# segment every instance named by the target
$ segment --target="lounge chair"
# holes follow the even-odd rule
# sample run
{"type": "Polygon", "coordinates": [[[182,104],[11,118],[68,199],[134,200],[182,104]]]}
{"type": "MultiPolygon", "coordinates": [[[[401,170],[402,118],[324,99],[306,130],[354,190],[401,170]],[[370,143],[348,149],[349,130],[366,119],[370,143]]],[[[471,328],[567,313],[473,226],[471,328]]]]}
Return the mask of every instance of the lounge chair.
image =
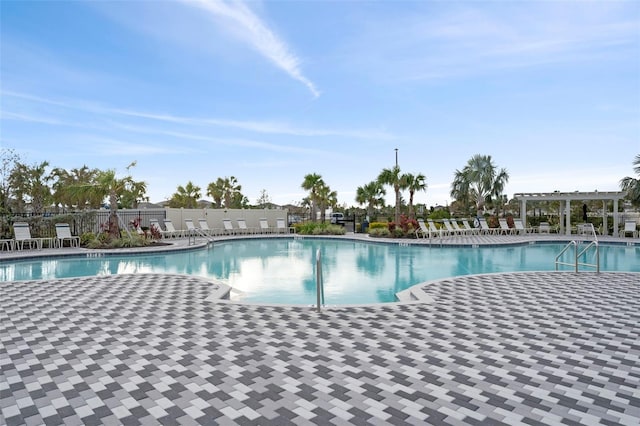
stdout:
{"type": "Polygon", "coordinates": [[[486,221],[487,220],[483,217],[482,217],[477,218],[477,219],[480,225],[480,229],[481,229],[483,234],[486,234],[495,235],[498,230],[499,229],[493,228],[491,228],[486,221]]]}
{"type": "Polygon", "coordinates": [[[279,233],[281,232],[285,234],[290,233],[294,233],[296,228],[287,226],[284,218],[277,218],[276,221],[276,232],[279,233]]]}
{"type": "Polygon", "coordinates": [[[427,219],[427,223],[431,234],[435,234],[439,237],[442,237],[446,235],[449,235],[449,232],[444,229],[439,229],[436,225],[432,219],[427,219]]]}
{"type": "Polygon", "coordinates": [[[449,235],[462,235],[462,232],[454,227],[451,222],[447,218],[443,218],[442,220],[446,230],[449,235]]]}
{"type": "Polygon", "coordinates": [[[466,235],[470,234],[468,231],[459,225],[457,220],[453,219],[449,219],[449,221],[451,225],[456,232],[461,235],[466,235]]]}
{"type": "Polygon", "coordinates": [[[550,225],[548,222],[540,222],[538,229],[538,233],[542,234],[543,233],[549,234],[551,230],[550,225]]]}
{"type": "Polygon", "coordinates": [[[58,223],[55,225],[56,233],[56,237],[54,241],[54,247],[60,248],[64,247],[64,242],[69,240],[69,247],[80,247],[80,237],[71,235],[70,226],[68,223],[58,223]]]}
{"type": "Polygon", "coordinates": [[[621,237],[627,237],[625,236],[630,232],[633,238],[637,238],[638,237],[638,233],[637,229],[636,222],[632,220],[626,220],[625,223],[624,227],[621,231],[621,237]]]}
{"type": "Polygon", "coordinates": [[[519,234],[529,234],[533,232],[533,228],[525,228],[522,219],[514,219],[514,221],[515,231],[519,234]]]}
{"type": "Polygon", "coordinates": [[[266,218],[261,218],[260,220],[259,218],[260,230],[263,233],[270,233],[274,230],[269,226],[268,221],[266,218]]]}
{"type": "Polygon", "coordinates": [[[429,229],[425,223],[423,219],[419,218],[421,219],[417,219],[418,225],[419,223],[419,228],[415,230],[416,236],[422,236],[422,238],[430,238],[431,236],[429,229]]]}
{"type": "Polygon", "coordinates": [[[150,228],[155,227],[160,233],[163,238],[168,238],[172,236],[170,232],[167,231],[162,229],[158,220],[156,219],[150,219],[150,228]]]}
{"type": "Polygon", "coordinates": [[[514,230],[515,229],[510,228],[506,219],[504,218],[498,218],[499,222],[500,228],[498,231],[500,234],[509,235],[513,234],[514,230]]]}
{"type": "Polygon", "coordinates": [[[223,219],[224,233],[228,235],[234,235],[237,233],[238,229],[234,228],[232,223],[230,219],[223,219]]]}
{"type": "Polygon", "coordinates": [[[29,248],[32,249],[34,244],[35,244],[36,249],[43,249],[43,241],[48,241],[50,247],[53,239],[49,238],[35,238],[31,237],[30,229],[28,223],[24,222],[17,222],[13,224],[14,234],[14,248],[22,250],[24,249],[24,244],[27,243],[29,248]]]}
{"type": "Polygon", "coordinates": [[[239,233],[246,234],[254,234],[255,232],[255,228],[251,228],[247,227],[246,220],[242,218],[238,219],[237,220],[237,221],[239,233]]]}
{"type": "Polygon", "coordinates": [[[209,228],[207,220],[205,218],[201,218],[199,219],[198,220],[200,229],[204,234],[208,236],[212,236],[216,235],[220,233],[220,229],[213,229],[209,228]]]}
{"type": "Polygon", "coordinates": [[[466,230],[468,234],[472,235],[476,235],[480,234],[481,230],[482,229],[478,228],[472,227],[468,221],[469,220],[463,220],[462,222],[465,230],[466,230]]]}
{"type": "Polygon", "coordinates": [[[187,228],[185,232],[186,237],[187,236],[192,236],[201,235],[202,231],[195,226],[192,219],[185,219],[185,224],[187,228]]]}

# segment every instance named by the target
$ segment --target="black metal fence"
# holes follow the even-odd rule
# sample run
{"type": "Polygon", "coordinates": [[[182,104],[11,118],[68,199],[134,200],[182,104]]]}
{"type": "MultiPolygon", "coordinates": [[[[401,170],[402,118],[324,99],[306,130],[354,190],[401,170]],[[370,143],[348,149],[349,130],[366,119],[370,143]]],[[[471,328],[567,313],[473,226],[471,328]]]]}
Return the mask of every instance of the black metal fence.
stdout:
{"type": "MultiPolygon", "coordinates": [[[[89,211],[54,213],[46,213],[37,215],[30,213],[0,214],[0,239],[13,239],[13,230],[12,225],[17,222],[25,222],[29,224],[32,237],[54,238],[56,234],[55,223],[69,223],[73,235],[81,235],[88,232],[98,233],[103,225],[108,221],[109,210],[102,209],[89,211]]],[[[121,209],[117,211],[121,227],[129,227],[132,221],[140,219],[140,227],[149,227],[150,219],[157,219],[162,223],[166,217],[166,209],[121,209]]]]}

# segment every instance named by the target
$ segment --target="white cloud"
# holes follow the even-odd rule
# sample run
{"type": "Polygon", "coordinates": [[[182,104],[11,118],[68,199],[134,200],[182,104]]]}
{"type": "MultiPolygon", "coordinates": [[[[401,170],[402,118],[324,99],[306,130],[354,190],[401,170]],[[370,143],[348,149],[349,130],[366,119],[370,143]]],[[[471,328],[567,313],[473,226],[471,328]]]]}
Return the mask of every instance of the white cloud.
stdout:
{"type": "Polygon", "coordinates": [[[298,57],[292,53],[286,43],[242,2],[238,1],[208,0],[199,0],[197,1],[185,1],[185,4],[192,6],[196,5],[211,13],[214,17],[218,17],[233,23],[236,27],[234,32],[235,36],[242,40],[296,80],[304,84],[316,98],[321,94],[313,83],[303,75],[298,57]]]}

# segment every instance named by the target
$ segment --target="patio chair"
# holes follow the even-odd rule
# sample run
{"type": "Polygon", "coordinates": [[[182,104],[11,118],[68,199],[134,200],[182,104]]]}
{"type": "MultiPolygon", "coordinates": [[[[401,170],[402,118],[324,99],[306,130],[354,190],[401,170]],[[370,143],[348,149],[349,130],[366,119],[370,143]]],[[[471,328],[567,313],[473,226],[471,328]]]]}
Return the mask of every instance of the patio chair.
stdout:
{"type": "Polygon", "coordinates": [[[234,228],[232,223],[230,219],[223,219],[224,233],[228,235],[234,235],[237,233],[238,229],[234,228]]]}
{"type": "Polygon", "coordinates": [[[30,231],[29,224],[25,222],[17,222],[13,224],[14,234],[14,248],[22,250],[24,249],[24,244],[27,243],[29,248],[32,249],[34,244],[35,244],[36,249],[43,249],[43,241],[49,241],[49,246],[51,246],[52,240],[51,238],[32,238],[30,231]]]}
{"type": "Polygon", "coordinates": [[[498,230],[499,229],[493,228],[491,228],[484,217],[479,217],[477,219],[480,225],[480,228],[483,234],[486,234],[495,235],[498,230]]]}
{"type": "Polygon", "coordinates": [[[274,230],[269,226],[268,220],[265,218],[260,218],[259,221],[260,227],[260,231],[263,233],[270,233],[274,230]]]}
{"type": "Polygon", "coordinates": [[[543,233],[550,234],[551,228],[550,229],[550,224],[547,222],[540,222],[538,229],[538,233],[542,234],[543,233]]]}
{"type": "Polygon", "coordinates": [[[481,230],[480,228],[476,228],[471,226],[468,220],[463,220],[462,223],[464,227],[468,234],[472,235],[476,235],[480,234],[481,230]]]}
{"type": "Polygon", "coordinates": [[[419,223],[419,228],[415,230],[415,232],[417,237],[422,236],[422,238],[430,238],[431,236],[429,229],[422,218],[418,219],[417,218],[418,225],[419,223]]]}
{"type": "Polygon", "coordinates": [[[65,241],[69,241],[69,247],[80,247],[80,237],[71,235],[70,226],[68,223],[55,223],[56,237],[54,241],[54,247],[60,248],[64,247],[65,241]]]}
{"type": "Polygon", "coordinates": [[[446,230],[447,231],[449,235],[462,235],[462,232],[454,227],[448,218],[443,218],[442,220],[446,230]]]}
{"type": "Polygon", "coordinates": [[[633,238],[637,238],[638,237],[638,233],[637,229],[636,222],[632,220],[626,220],[624,226],[624,227],[621,231],[621,237],[627,237],[625,236],[630,232],[633,238]]]}
{"type": "Polygon", "coordinates": [[[209,236],[211,236],[215,235],[219,233],[219,229],[213,229],[209,228],[207,220],[205,218],[201,218],[199,219],[198,219],[200,230],[205,234],[209,236]]]}
{"type": "Polygon", "coordinates": [[[296,228],[287,226],[284,218],[277,218],[276,221],[276,232],[279,233],[281,232],[285,234],[290,233],[294,233],[296,228]]]}
{"type": "Polygon", "coordinates": [[[514,224],[516,233],[521,234],[529,234],[533,232],[533,228],[525,228],[522,219],[514,219],[514,224]]]}
{"type": "Polygon", "coordinates": [[[186,237],[187,236],[191,236],[200,235],[202,234],[201,230],[197,228],[194,224],[192,219],[185,219],[185,224],[187,228],[185,232],[186,237]]]}
{"type": "Polygon", "coordinates": [[[504,218],[500,218],[498,219],[500,227],[498,231],[500,234],[509,235],[513,234],[514,230],[513,229],[509,227],[507,220],[504,218]]]}
{"type": "Polygon", "coordinates": [[[256,233],[254,228],[247,227],[246,220],[243,218],[241,218],[236,220],[237,221],[239,233],[246,234],[252,234],[256,233]]]}
{"type": "Polygon", "coordinates": [[[442,237],[446,235],[449,235],[449,232],[445,229],[439,229],[436,225],[432,219],[427,219],[427,223],[431,234],[435,234],[439,237],[442,237]]]}

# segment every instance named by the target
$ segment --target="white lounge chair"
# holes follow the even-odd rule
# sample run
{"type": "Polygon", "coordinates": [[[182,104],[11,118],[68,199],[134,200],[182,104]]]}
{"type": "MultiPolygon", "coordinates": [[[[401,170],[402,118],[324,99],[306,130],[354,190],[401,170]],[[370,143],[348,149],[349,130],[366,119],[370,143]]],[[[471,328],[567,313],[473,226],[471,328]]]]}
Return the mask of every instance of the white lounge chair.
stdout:
{"type": "Polygon", "coordinates": [[[633,238],[637,238],[638,237],[638,233],[637,229],[636,222],[632,220],[626,220],[624,226],[624,227],[621,231],[621,237],[627,237],[625,236],[630,232],[633,238]]]}
{"type": "Polygon", "coordinates": [[[529,234],[533,232],[533,228],[525,228],[522,219],[514,219],[514,221],[515,231],[519,234],[529,234]]]}
{"type": "Polygon", "coordinates": [[[58,223],[55,225],[56,233],[56,237],[54,241],[54,247],[60,248],[64,247],[64,242],[69,240],[69,247],[79,247],[80,243],[80,237],[71,235],[70,226],[68,223],[58,223]]]}
{"type": "Polygon", "coordinates": [[[268,221],[266,218],[260,218],[259,221],[260,227],[260,231],[263,233],[270,233],[274,230],[269,226],[268,221]]]}
{"type": "Polygon", "coordinates": [[[13,224],[14,234],[14,248],[22,250],[24,249],[24,244],[27,243],[29,248],[32,249],[34,244],[35,244],[36,249],[43,249],[43,241],[49,241],[49,246],[51,246],[52,238],[32,238],[30,231],[29,224],[25,222],[17,222],[13,224]]]}
{"type": "Polygon", "coordinates": [[[480,234],[481,230],[480,228],[476,228],[472,227],[468,221],[469,220],[463,220],[462,222],[465,230],[471,235],[476,235],[480,234]]]}
{"type": "Polygon", "coordinates": [[[201,219],[198,219],[200,230],[206,235],[210,236],[219,235],[221,232],[219,228],[213,228],[213,229],[209,227],[207,219],[203,218],[199,218],[201,219]]]}
{"type": "Polygon", "coordinates": [[[498,229],[494,228],[491,228],[486,221],[487,220],[483,217],[482,217],[477,218],[477,219],[480,225],[483,234],[486,234],[495,235],[498,230],[498,229]]]}
{"type": "Polygon", "coordinates": [[[418,225],[419,223],[419,228],[415,230],[415,232],[417,237],[422,236],[422,238],[430,238],[431,236],[429,229],[425,223],[423,219],[419,218],[421,219],[417,219],[418,225]]]}
{"type": "Polygon", "coordinates": [[[540,222],[538,229],[538,233],[542,234],[543,233],[549,234],[551,229],[550,226],[551,225],[547,222],[540,222]]]}
{"type": "Polygon", "coordinates": [[[281,232],[285,234],[290,233],[294,233],[296,228],[287,226],[284,218],[277,218],[276,221],[276,231],[277,233],[281,233],[281,232]]]}
{"type": "Polygon", "coordinates": [[[223,219],[224,233],[228,235],[234,235],[237,233],[238,229],[234,228],[232,223],[230,219],[223,219]]]}
{"type": "Polygon", "coordinates": [[[443,218],[442,220],[446,230],[449,235],[462,235],[462,234],[461,230],[455,228],[450,220],[446,218],[443,218]]]}
{"type": "Polygon", "coordinates": [[[195,226],[192,219],[185,219],[185,224],[187,228],[185,232],[185,236],[190,236],[201,235],[202,231],[195,226]]]}
{"type": "Polygon", "coordinates": [[[255,232],[255,228],[253,228],[247,227],[246,220],[242,218],[238,219],[237,220],[237,221],[239,233],[246,234],[254,234],[255,232]]]}
{"type": "Polygon", "coordinates": [[[498,232],[505,235],[509,235],[513,234],[514,230],[513,229],[509,227],[507,220],[504,218],[498,218],[499,222],[500,228],[498,232]]]}
{"type": "Polygon", "coordinates": [[[438,236],[438,237],[442,237],[446,235],[449,235],[449,232],[445,229],[439,229],[436,225],[432,219],[427,219],[427,223],[431,234],[434,234],[438,236]]]}

